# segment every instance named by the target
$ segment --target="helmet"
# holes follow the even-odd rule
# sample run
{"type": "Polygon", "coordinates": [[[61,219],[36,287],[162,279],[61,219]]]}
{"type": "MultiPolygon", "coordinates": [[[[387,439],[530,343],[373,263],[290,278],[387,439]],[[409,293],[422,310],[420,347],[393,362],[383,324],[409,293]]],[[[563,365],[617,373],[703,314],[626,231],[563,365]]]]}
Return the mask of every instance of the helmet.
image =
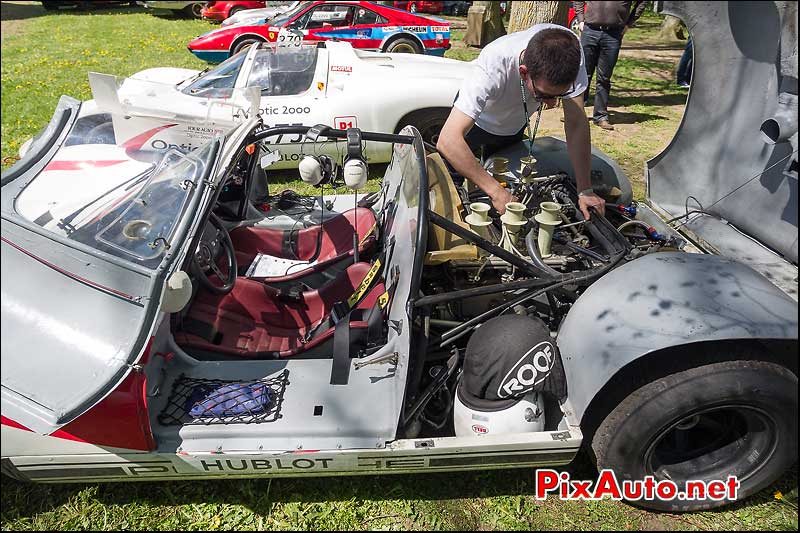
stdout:
{"type": "Polygon", "coordinates": [[[460,437],[474,435],[531,432],[536,432],[544,430],[544,406],[542,394],[534,392],[528,394],[517,400],[510,406],[497,411],[486,411],[468,407],[461,399],[460,388],[456,394],[454,406],[454,422],[456,435],[460,437]]]}
{"type": "Polygon", "coordinates": [[[543,431],[545,424],[543,391],[550,389],[548,381],[555,366],[561,368],[555,344],[546,325],[540,319],[521,315],[506,315],[489,320],[479,328],[480,333],[471,337],[466,349],[462,378],[457,387],[454,403],[454,423],[456,436],[543,431]]]}

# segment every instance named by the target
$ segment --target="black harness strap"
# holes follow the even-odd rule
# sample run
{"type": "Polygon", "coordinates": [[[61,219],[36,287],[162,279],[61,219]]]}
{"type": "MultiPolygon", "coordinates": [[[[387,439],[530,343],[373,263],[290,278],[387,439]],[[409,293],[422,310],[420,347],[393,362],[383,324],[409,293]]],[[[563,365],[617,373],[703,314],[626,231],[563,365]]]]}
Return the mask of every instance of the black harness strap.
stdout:
{"type": "Polygon", "coordinates": [[[337,323],[334,333],[333,348],[333,358],[330,384],[335,385],[345,385],[349,382],[350,360],[350,324],[351,314],[349,313],[337,323]]]}
{"type": "Polygon", "coordinates": [[[281,247],[281,253],[284,258],[292,260],[299,260],[296,251],[296,239],[299,234],[296,229],[283,231],[281,247]]]}

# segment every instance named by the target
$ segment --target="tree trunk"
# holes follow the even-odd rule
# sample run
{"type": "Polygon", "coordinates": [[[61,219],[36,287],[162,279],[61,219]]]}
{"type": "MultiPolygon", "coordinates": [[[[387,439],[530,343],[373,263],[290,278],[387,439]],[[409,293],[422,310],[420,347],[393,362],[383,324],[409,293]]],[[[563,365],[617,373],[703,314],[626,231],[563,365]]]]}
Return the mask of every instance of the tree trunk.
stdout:
{"type": "Polygon", "coordinates": [[[465,45],[481,47],[506,34],[503,24],[499,2],[489,1],[475,1],[468,11],[467,22],[467,30],[464,39],[465,45]]]}
{"type": "Polygon", "coordinates": [[[510,17],[508,32],[511,33],[525,30],[538,23],[552,23],[567,26],[570,1],[517,1],[512,3],[510,17]]]}
{"type": "Polygon", "coordinates": [[[684,35],[684,26],[681,20],[676,17],[667,14],[660,28],[658,36],[660,39],[673,40],[678,39],[683,40],[687,39],[684,35]]]}

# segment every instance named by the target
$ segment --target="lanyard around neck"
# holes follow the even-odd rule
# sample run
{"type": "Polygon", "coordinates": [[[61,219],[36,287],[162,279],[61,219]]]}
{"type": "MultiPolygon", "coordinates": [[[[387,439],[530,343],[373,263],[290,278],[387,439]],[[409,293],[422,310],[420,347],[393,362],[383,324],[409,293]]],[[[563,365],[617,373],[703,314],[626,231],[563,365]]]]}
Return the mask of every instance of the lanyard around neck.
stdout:
{"type": "Polygon", "coordinates": [[[533,132],[531,131],[530,118],[528,112],[526,92],[522,78],[520,76],[520,84],[525,121],[528,130],[529,146],[529,156],[533,157],[533,147],[535,136],[538,130],[539,125],[543,108],[543,101],[539,101],[537,116],[533,132]]]}

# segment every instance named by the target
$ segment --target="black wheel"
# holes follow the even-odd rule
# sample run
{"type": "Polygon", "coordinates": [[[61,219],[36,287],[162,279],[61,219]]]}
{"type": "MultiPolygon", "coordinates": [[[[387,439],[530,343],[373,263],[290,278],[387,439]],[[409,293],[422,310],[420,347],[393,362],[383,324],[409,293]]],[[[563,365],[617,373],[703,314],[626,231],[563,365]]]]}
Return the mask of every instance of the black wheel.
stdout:
{"type": "Polygon", "coordinates": [[[408,7],[409,12],[413,13],[417,13],[417,6],[415,2],[411,2],[408,7]]]}
{"type": "Polygon", "coordinates": [[[390,42],[385,48],[384,52],[391,53],[421,53],[422,51],[418,43],[409,38],[401,37],[390,42]]]}
{"type": "Polygon", "coordinates": [[[232,50],[231,55],[235,55],[240,52],[249,48],[254,45],[257,45],[258,43],[265,42],[261,39],[255,38],[247,38],[240,41],[236,44],[232,50]]]}
{"type": "Polygon", "coordinates": [[[570,28],[573,32],[578,33],[579,31],[579,23],[577,17],[574,17],[570,24],[570,28]]]}
{"type": "Polygon", "coordinates": [[[202,10],[204,6],[204,2],[194,2],[184,8],[184,13],[189,17],[197,19],[202,19],[202,10]]]}
{"type": "MultiPolygon", "coordinates": [[[[653,381],[630,394],[603,420],[592,438],[591,447],[598,470],[611,469],[619,479],[641,480],[652,475],[656,481],[670,479],[676,484],[679,492],[685,490],[687,480],[726,481],[729,476],[736,476],[740,483],[737,499],[743,499],[757,492],[776,480],[797,458],[797,377],[785,367],[761,361],[728,361],[693,368],[653,381]]],[[[718,501],[707,498],[700,500],[642,500],[631,502],[643,507],[670,512],[709,509],[731,503],[730,499],[718,501]]]]}
{"type": "Polygon", "coordinates": [[[439,134],[450,112],[450,109],[439,108],[418,110],[408,114],[400,120],[394,133],[398,133],[405,126],[410,125],[414,126],[420,133],[424,141],[435,146],[438,140],[439,134]]]}
{"type": "Polygon", "coordinates": [[[239,7],[234,7],[230,9],[228,14],[228,18],[232,17],[235,14],[243,10],[245,8],[239,7]]]}

